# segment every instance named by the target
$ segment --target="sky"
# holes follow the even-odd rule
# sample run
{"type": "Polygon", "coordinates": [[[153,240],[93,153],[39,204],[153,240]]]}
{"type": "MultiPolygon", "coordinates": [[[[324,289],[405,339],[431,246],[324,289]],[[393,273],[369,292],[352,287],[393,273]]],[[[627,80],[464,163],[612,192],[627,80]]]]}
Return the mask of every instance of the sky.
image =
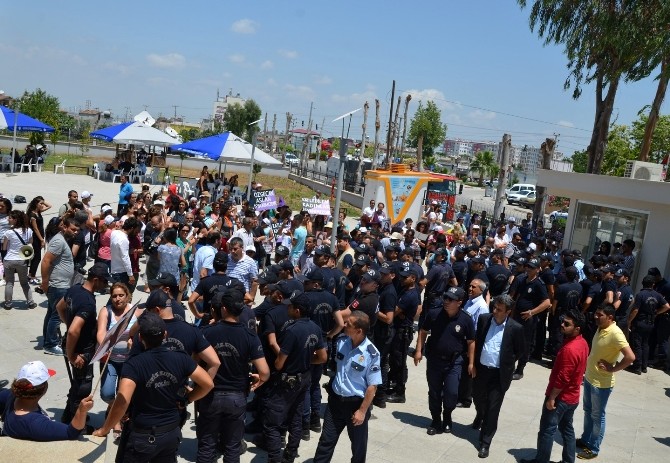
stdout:
{"type": "MultiPolygon", "coordinates": [[[[341,135],[343,122],[332,123],[335,118],[370,103],[367,135],[374,140],[375,98],[379,99],[382,128],[388,122],[392,82],[396,80],[396,97],[411,94],[410,115],[421,101],[433,100],[442,112],[442,121],[447,124],[447,137],[483,141],[500,141],[504,133],[512,134],[512,144],[539,146],[545,138],[558,134],[558,150],[568,155],[588,145],[594,118],[595,96],[593,86],[586,86],[579,101],[562,88],[568,72],[562,46],[546,46],[528,26],[528,10],[521,10],[514,0],[353,1],[319,2],[236,1],[143,2],[120,0],[105,4],[95,2],[34,0],[3,5],[3,25],[0,31],[0,89],[13,97],[40,88],[59,98],[62,108],[73,111],[89,107],[110,110],[114,117],[132,116],[145,109],[154,116],[179,116],[192,123],[210,116],[218,92],[255,100],[268,116],[268,131],[276,113],[278,130],[284,132],[287,112],[292,113],[297,127],[307,127],[311,102],[314,122],[326,137],[341,135]]],[[[656,86],[653,76],[641,82],[620,85],[612,119],[621,124],[630,124],[644,106],[652,102],[656,86]]],[[[361,138],[363,110],[352,116],[350,138],[361,138]]]]}

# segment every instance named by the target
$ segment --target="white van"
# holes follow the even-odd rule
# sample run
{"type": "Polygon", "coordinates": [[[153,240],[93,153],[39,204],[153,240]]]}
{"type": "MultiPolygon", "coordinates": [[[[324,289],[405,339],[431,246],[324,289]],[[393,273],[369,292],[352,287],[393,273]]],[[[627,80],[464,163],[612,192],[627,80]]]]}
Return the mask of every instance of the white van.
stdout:
{"type": "Polygon", "coordinates": [[[520,197],[524,196],[525,197],[528,193],[537,191],[535,185],[531,184],[523,184],[517,183],[510,188],[505,191],[506,197],[508,204],[518,203],[520,197]]]}

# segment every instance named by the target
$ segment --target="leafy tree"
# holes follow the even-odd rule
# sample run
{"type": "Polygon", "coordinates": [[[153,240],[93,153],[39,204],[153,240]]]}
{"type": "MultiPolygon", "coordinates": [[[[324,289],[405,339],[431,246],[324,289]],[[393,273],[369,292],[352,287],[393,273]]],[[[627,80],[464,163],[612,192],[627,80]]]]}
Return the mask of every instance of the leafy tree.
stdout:
{"type": "MultiPolygon", "coordinates": [[[[49,125],[57,129],[60,118],[60,104],[58,98],[39,88],[32,92],[26,92],[20,97],[14,101],[14,109],[49,125]]],[[[44,143],[45,137],[45,133],[41,132],[32,132],[30,135],[30,144],[44,143]]]]}
{"type": "Polygon", "coordinates": [[[573,167],[573,171],[577,173],[586,173],[588,165],[588,156],[586,150],[581,150],[579,151],[575,151],[572,156],[571,159],[573,167]]]}
{"type": "Polygon", "coordinates": [[[427,156],[432,155],[434,149],[442,144],[446,136],[447,126],[441,122],[441,112],[437,107],[433,101],[428,101],[425,108],[421,102],[410,124],[410,128],[408,136],[408,145],[417,149],[417,166],[419,171],[423,171],[423,154],[425,150],[427,156]]]}
{"type": "Polygon", "coordinates": [[[253,100],[248,100],[242,105],[236,103],[228,107],[226,110],[223,122],[223,130],[229,131],[250,142],[253,135],[259,131],[258,125],[249,126],[249,124],[259,119],[261,115],[261,110],[257,103],[253,100]]]}
{"type": "Polygon", "coordinates": [[[624,125],[612,125],[609,131],[607,146],[604,155],[601,173],[605,175],[623,177],[627,161],[637,159],[637,152],[634,148],[631,137],[631,132],[629,127],[624,125]]]}
{"type": "Polygon", "coordinates": [[[179,132],[182,138],[183,142],[186,142],[197,139],[200,137],[200,130],[199,130],[195,128],[187,128],[189,129],[184,129],[179,132]]]}
{"type": "Polygon", "coordinates": [[[492,169],[497,166],[492,152],[488,151],[481,151],[476,154],[469,168],[474,171],[479,173],[478,186],[483,186],[483,181],[485,176],[490,178],[492,169]]]}
{"type": "MultiPolygon", "coordinates": [[[[573,88],[573,98],[577,99],[581,94],[583,84],[595,83],[596,99],[595,116],[590,144],[587,149],[588,161],[587,172],[598,174],[601,170],[615,98],[621,79],[636,81],[648,76],[653,69],[653,59],[659,53],[654,50],[654,41],[646,36],[651,35],[647,29],[649,18],[654,16],[654,11],[666,2],[658,0],[533,0],[530,15],[530,28],[537,31],[546,44],[563,44],[570,72],[564,84],[565,89],[573,88]]],[[[516,0],[523,9],[530,2],[526,0],[516,0]]],[[[667,12],[668,8],[664,6],[663,11],[667,12]]]]}
{"type": "Polygon", "coordinates": [[[642,152],[645,139],[649,125],[649,116],[642,114],[639,119],[633,122],[631,130],[631,134],[635,151],[640,153],[638,159],[646,160],[650,162],[659,163],[663,160],[664,156],[670,153],[670,115],[662,115],[658,117],[649,145],[648,155],[642,159],[642,152]]]}

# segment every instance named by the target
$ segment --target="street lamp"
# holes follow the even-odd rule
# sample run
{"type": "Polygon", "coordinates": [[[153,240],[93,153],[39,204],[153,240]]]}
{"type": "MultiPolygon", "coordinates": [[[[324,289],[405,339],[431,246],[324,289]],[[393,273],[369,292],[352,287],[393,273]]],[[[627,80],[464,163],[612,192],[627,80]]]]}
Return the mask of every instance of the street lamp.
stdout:
{"type": "MultiPolygon", "coordinates": [[[[251,187],[254,165],[254,159],[256,143],[256,134],[255,129],[252,134],[252,146],[250,166],[250,170],[248,183],[247,194],[247,201],[250,201],[251,195],[251,187]]],[[[263,120],[262,118],[248,124],[250,127],[259,123],[259,122],[263,120]]]]}
{"type": "Polygon", "coordinates": [[[349,115],[349,122],[351,122],[352,115],[363,108],[359,108],[342,115],[333,120],[332,123],[342,120],[342,131],[339,154],[339,172],[337,178],[337,184],[335,200],[335,207],[333,215],[333,226],[331,234],[331,251],[334,255],[337,241],[337,231],[339,219],[339,213],[341,201],[341,194],[343,186],[344,168],[346,159],[347,147],[347,142],[344,137],[344,129],[345,123],[344,119],[349,115]]]}

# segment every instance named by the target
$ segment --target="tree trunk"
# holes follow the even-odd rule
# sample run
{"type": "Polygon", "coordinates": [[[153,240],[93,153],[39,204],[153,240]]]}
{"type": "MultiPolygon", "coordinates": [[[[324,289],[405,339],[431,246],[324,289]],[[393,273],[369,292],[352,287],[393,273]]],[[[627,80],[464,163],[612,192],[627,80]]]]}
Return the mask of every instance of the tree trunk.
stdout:
{"type": "Polygon", "coordinates": [[[596,85],[596,111],[593,130],[591,140],[587,149],[588,161],[587,173],[596,174],[600,174],[605,149],[607,144],[607,140],[611,116],[613,110],[613,106],[620,78],[618,77],[607,84],[607,95],[603,100],[602,96],[605,84],[602,75],[598,75],[596,85]]]}
{"type": "Polygon", "coordinates": [[[376,109],[375,128],[374,151],[372,165],[372,170],[376,169],[377,165],[377,160],[378,156],[377,152],[379,143],[379,133],[381,125],[380,122],[380,102],[377,98],[375,101],[376,109]]]}
{"type": "Polygon", "coordinates": [[[658,85],[654,100],[652,104],[646,125],[641,149],[638,160],[643,161],[648,161],[653,134],[657,125],[659,116],[660,108],[663,102],[667,88],[669,76],[667,66],[667,57],[662,62],[658,85]]]}
{"type": "MultiPolygon", "coordinates": [[[[401,156],[402,156],[404,152],[406,136],[407,126],[407,116],[409,103],[411,99],[411,95],[409,93],[406,97],[405,102],[403,125],[402,140],[400,152],[401,156]]],[[[418,170],[419,172],[423,171],[423,165],[422,158],[418,158],[418,170]]]]}
{"type": "Polygon", "coordinates": [[[422,155],[423,139],[423,135],[419,135],[418,137],[417,144],[417,153],[416,151],[418,162],[422,164],[422,155]]]}
{"type": "MultiPolygon", "coordinates": [[[[536,191],[536,201],[534,206],[533,213],[534,228],[537,223],[544,223],[544,214],[546,202],[546,187],[538,185],[536,191]]],[[[553,159],[556,142],[556,140],[548,137],[545,142],[541,144],[542,162],[541,168],[543,169],[550,170],[551,166],[551,160],[553,159]]]]}

